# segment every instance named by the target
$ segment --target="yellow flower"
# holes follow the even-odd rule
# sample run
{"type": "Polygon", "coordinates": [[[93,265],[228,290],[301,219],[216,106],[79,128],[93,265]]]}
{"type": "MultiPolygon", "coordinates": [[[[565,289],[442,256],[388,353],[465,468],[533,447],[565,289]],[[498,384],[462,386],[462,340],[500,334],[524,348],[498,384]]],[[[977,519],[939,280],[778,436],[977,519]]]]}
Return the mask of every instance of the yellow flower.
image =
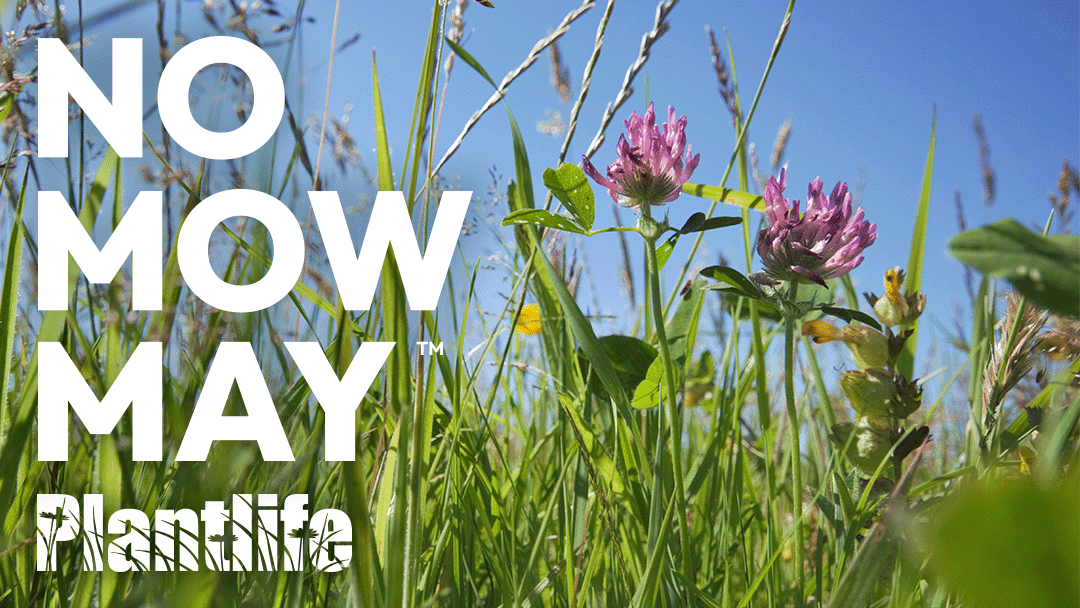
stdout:
{"type": "Polygon", "coordinates": [[[859,369],[887,367],[889,356],[889,348],[888,341],[885,335],[870,327],[850,325],[839,328],[825,321],[816,320],[803,323],[801,330],[803,335],[810,336],[816,344],[838,340],[842,341],[851,349],[853,361],[859,369]]]}
{"type": "Polygon", "coordinates": [[[925,295],[915,294],[904,296],[900,291],[905,279],[904,271],[899,266],[886,270],[884,278],[885,296],[879,299],[874,293],[864,294],[872,306],[877,317],[885,326],[906,325],[912,323],[920,316],[925,307],[926,299],[925,295]]]}
{"type": "Polygon", "coordinates": [[[516,326],[516,330],[521,333],[528,335],[535,335],[541,333],[541,324],[539,310],[537,304],[531,304],[524,307],[519,316],[516,326]]]}
{"type": "Polygon", "coordinates": [[[1020,469],[1022,474],[1030,475],[1037,461],[1037,455],[1034,450],[1027,446],[1022,446],[1018,451],[1020,459],[1020,469]]]}

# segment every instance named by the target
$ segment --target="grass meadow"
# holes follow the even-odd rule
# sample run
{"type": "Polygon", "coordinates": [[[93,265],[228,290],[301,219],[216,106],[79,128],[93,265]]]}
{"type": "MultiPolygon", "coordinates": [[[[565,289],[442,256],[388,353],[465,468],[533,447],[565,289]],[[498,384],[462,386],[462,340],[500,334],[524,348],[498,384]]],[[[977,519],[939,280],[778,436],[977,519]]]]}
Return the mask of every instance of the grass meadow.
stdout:
{"type": "MultiPolygon", "coordinates": [[[[783,46],[794,4],[777,5],[775,42],[764,73],[735,75],[722,34],[710,33],[718,89],[714,110],[731,122],[730,157],[699,159],[724,171],[718,184],[699,183],[664,99],[655,99],[655,129],[630,89],[643,89],[651,47],[665,35],[676,1],[660,2],[636,56],[627,56],[624,88],[610,100],[588,88],[614,2],[567,3],[567,17],[508,75],[489,74],[462,43],[463,20],[484,1],[430,2],[423,62],[393,87],[417,85],[409,130],[397,141],[387,133],[381,93],[391,82],[377,66],[326,62],[332,77],[370,80],[373,93],[352,111],[374,117],[373,140],[323,116],[312,124],[288,107],[271,145],[270,163],[193,159],[148,119],[144,159],[131,163],[84,135],[87,121],[72,105],[70,155],[46,166],[36,155],[36,38],[60,37],[79,58],[82,4],[65,3],[64,22],[54,20],[60,5],[20,1],[0,59],[6,159],[3,165],[0,438],[0,605],[29,608],[266,606],[703,607],[1080,607],[1080,392],[1080,240],[1069,233],[1080,181],[1067,162],[1040,231],[1010,219],[957,231],[949,251],[969,269],[970,300],[958,314],[953,360],[925,387],[915,371],[930,368],[920,315],[943,304],[920,296],[935,148],[935,128],[926,130],[926,161],[915,225],[878,224],[912,238],[888,274],[852,266],[874,232],[827,182],[815,212],[789,214],[779,181],[785,142],[779,137],[767,167],[744,144],[774,63],[785,61],[783,46]],[[487,206],[506,263],[498,297],[477,283],[488,262],[459,250],[436,311],[411,311],[394,257],[383,266],[370,310],[346,310],[320,240],[310,221],[307,193],[340,168],[375,190],[403,191],[423,250],[449,181],[439,171],[483,117],[500,122],[505,111],[511,132],[496,163],[509,177],[487,206]],[[105,516],[119,509],[191,509],[249,494],[306,495],[309,510],[338,508],[351,518],[351,560],[345,570],[184,571],[174,554],[157,553],[172,569],[155,568],[150,552],[131,554],[132,571],[88,569],[83,543],[110,548],[120,534],[87,535],[49,546],[56,567],[37,568],[38,536],[78,513],[37,513],[38,494],[103,495],[105,516]],[[285,299],[267,310],[231,314],[201,302],[182,281],[177,252],[178,227],[205,198],[226,187],[258,190],[281,200],[307,229],[305,272],[285,299]],[[65,311],[39,310],[37,197],[43,180],[62,192],[87,233],[109,235],[140,188],[163,191],[163,308],[152,312],[133,308],[129,262],[110,284],[89,283],[72,263],[65,311]],[[38,394],[55,376],[39,368],[38,345],[60,342],[88,386],[102,398],[140,343],[163,343],[163,459],[134,459],[131,414],[100,436],[71,423],[67,462],[38,459],[38,394]],[[176,460],[195,406],[222,342],[250,342],[296,459],[267,462],[254,441],[216,441],[204,462],[176,460]],[[356,409],[354,461],[325,459],[325,416],[284,343],[316,341],[339,376],[365,341],[397,343],[356,409]],[[543,70],[546,62],[572,102],[558,156],[531,154],[505,96],[526,69],[543,70]],[[620,260],[622,288],[641,294],[623,335],[603,335],[582,295],[596,288],[578,253],[587,239],[620,260]],[[443,104],[455,104],[449,78],[460,70],[480,73],[492,94],[460,131],[439,122],[443,104]],[[558,40],[569,26],[598,30],[592,55],[572,58],[580,74],[559,68],[558,40]],[[720,236],[742,246],[737,257],[707,267],[694,254],[704,239],[720,236]],[[633,210],[636,225],[597,226],[597,207],[613,204],[607,188],[633,210]],[[607,107],[600,137],[587,146],[576,117],[583,107],[607,107]],[[616,160],[596,151],[622,135],[629,144],[616,160]],[[694,215],[676,209],[686,198],[710,202],[694,215]],[[568,152],[573,141],[595,165],[595,175],[568,152]],[[879,294],[857,294],[851,274],[879,294]],[[365,170],[349,159],[370,148],[365,170]]],[[[292,36],[310,10],[332,19],[332,3],[207,2],[193,13],[219,32],[263,45],[299,62],[292,36]]],[[[210,244],[215,271],[230,284],[255,283],[272,260],[271,238],[260,223],[232,217],[210,244]]],[[[230,113],[221,123],[243,122],[252,91],[242,71],[211,79],[230,113]]],[[[159,27],[169,3],[158,2],[159,26],[141,34],[167,58],[179,47],[159,27]]],[[[315,529],[263,531],[275,542],[319,536],[315,529]]],[[[234,387],[224,413],[245,415],[244,399],[234,387]]]]}

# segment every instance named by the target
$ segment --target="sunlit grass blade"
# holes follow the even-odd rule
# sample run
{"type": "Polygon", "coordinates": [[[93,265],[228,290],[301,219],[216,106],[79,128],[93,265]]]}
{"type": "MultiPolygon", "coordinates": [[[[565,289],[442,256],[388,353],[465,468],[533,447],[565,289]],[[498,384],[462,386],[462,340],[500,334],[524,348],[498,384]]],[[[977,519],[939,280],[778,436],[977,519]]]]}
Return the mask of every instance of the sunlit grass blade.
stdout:
{"type": "Polygon", "coordinates": [[[690,183],[689,182],[682,185],[682,192],[715,201],[725,203],[752,210],[763,211],[765,207],[764,200],[762,196],[728,188],[716,186],[690,183]]]}
{"type": "MultiPolygon", "coordinates": [[[[927,160],[922,183],[906,273],[907,277],[904,288],[906,296],[918,293],[921,286],[930,200],[935,148],[936,130],[936,108],[932,120],[927,160]]],[[[909,326],[912,332],[897,360],[896,367],[899,372],[908,378],[912,378],[919,324],[917,320],[909,326]]]]}
{"type": "MultiPolygon", "coordinates": [[[[566,286],[562,277],[544,253],[537,229],[531,225],[526,227],[548,279],[548,284],[556,297],[568,322],[586,357],[598,375],[605,389],[619,408],[625,412],[629,412],[629,401],[601,344],[597,338],[589,321],[584,315],[566,286]]],[[[527,208],[534,208],[530,170],[520,133],[511,113],[512,132],[514,141],[515,165],[519,179],[518,188],[521,193],[523,205],[527,208]]]]}
{"type": "MultiPolygon", "coordinates": [[[[404,404],[410,403],[411,387],[408,341],[409,330],[404,289],[395,257],[392,251],[388,251],[380,279],[380,297],[383,319],[383,339],[396,343],[387,364],[388,392],[394,414],[399,415],[404,404]]],[[[389,148],[385,124],[377,70],[373,55],[372,64],[373,100],[376,129],[376,152],[378,160],[379,190],[394,190],[389,148]]]]}
{"type": "Polygon", "coordinates": [[[493,88],[498,88],[498,86],[476,59],[463,48],[452,40],[445,38],[446,43],[450,45],[451,49],[467,64],[479,73],[485,80],[491,84],[493,88]]]}
{"type": "Polygon", "coordinates": [[[8,245],[4,268],[2,292],[0,292],[0,339],[4,340],[0,346],[0,366],[2,366],[2,377],[0,397],[0,445],[3,445],[7,429],[10,423],[9,401],[10,379],[13,364],[15,329],[17,322],[22,260],[22,250],[24,242],[24,227],[22,218],[24,208],[27,178],[29,174],[28,166],[23,177],[21,190],[12,220],[12,228],[8,235],[8,245]]]}
{"type": "Polygon", "coordinates": [[[425,137],[428,131],[429,110],[433,102],[432,89],[438,67],[436,59],[438,44],[440,40],[440,26],[445,8],[441,0],[434,0],[432,12],[432,16],[421,64],[409,135],[399,189],[405,191],[410,208],[415,200],[417,182],[425,137]]]}

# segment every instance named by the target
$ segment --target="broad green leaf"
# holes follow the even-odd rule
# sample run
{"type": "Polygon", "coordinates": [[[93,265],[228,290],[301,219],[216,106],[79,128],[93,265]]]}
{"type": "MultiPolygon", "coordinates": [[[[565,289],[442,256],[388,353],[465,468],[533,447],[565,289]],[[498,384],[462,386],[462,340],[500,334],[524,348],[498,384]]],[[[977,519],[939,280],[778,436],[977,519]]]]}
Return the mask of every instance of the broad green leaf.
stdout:
{"type": "Polygon", "coordinates": [[[1010,217],[986,226],[962,232],[951,239],[949,246],[951,254],[963,263],[991,277],[1004,278],[1032,303],[1062,315],[1080,318],[1080,236],[1043,236],[1030,230],[1010,217]]]}
{"type": "Polygon", "coordinates": [[[1075,474],[1062,488],[1042,489],[1029,478],[998,479],[965,489],[947,499],[930,523],[929,539],[932,559],[941,575],[962,594],[967,605],[995,608],[1022,606],[1033,608],[1054,608],[1077,605],[1077,591],[1080,586],[1080,522],[1080,492],[1075,474]]]}
{"type": "Polygon", "coordinates": [[[764,199],[760,196],[728,188],[716,186],[688,183],[684,183],[681,190],[685,193],[695,195],[700,197],[741,207],[760,211],[764,210],[764,199]]]}
{"type": "MultiPolygon", "coordinates": [[[[656,349],[644,341],[630,336],[612,335],[599,338],[600,344],[606,352],[621,385],[629,394],[645,379],[651,364],[657,357],[656,349]]],[[[598,376],[593,371],[588,377],[590,389],[603,400],[607,400],[609,396],[598,376]]],[[[583,371],[587,370],[588,362],[582,351],[578,348],[578,362],[583,371]]]]}
{"type": "Polygon", "coordinates": [[[661,358],[656,356],[650,364],[644,377],[634,390],[631,405],[638,409],[647,409],[661,405],[666,396],[663,391],[663,383],[664,368],[661,358]]]}
{"type": "Polygon", "coordinates": [[[585,229],[575,223],[572,219],[540,209],[524,209],[510,213],[504,218],[502,225],[506,226],[513,225],[536,225],[581,234],[586,234],[585,229]]]}
{"type": "Polygon", "coordinates": [[[553,196],[564,204],[580,225],[589,231],[592,227],[594,220],[594,194],[586,176],[580,168],[570,163],[564,163],[557,170],[545,169],[543,176],[543,183],[550,189],[553,196]]]}
{"type": "Polygon", "coordinates": [[[756,285],[747,277],[735,269],[725,266],[711,266],[701,270],[699,274],[705,277],[724,282],[748,294],[757,294],[760,298],[760,293],[756,285]]]}
{"type": "MultiPolygon", "coordinates": [[[[676,390],[681,392],[688,353],[692,348],[691,341],[695,335],[703,294],[703,281],[699,281],[680,302],[670,322],[666,324],[669,351],[675,370],[676,390]]],[[[657,356],[649,366],[644,378],[634,391],[632,404],[635,408],[644,409],[660,404],[667,395],[662,392],[664,369],[662,360],[657,356]]]]}

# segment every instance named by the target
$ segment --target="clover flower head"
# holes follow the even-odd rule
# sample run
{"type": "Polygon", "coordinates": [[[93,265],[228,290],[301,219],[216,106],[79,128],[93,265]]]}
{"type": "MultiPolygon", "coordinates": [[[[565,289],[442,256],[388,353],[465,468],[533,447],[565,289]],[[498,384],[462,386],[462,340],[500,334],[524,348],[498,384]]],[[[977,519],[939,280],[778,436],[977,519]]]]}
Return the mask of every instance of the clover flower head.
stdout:
{"type": "Polygon", "coordinates": [[[621,135],[616,147],[617,159],[608,166],[606,178],[599,172],[586,157],[582,157],[584,171],[598,183],[606,187],[613,201],[636,209],[644,202],[650,205],[658,205],[675,200],[680,195],[682,186],[691,176],[698,164],[700,155],[691,155],[691,147],[686,141],[685,129],[687,120],[684,115],[676,120],[674,108],[669,107],[667,124],[656,126],[653,104],[650,104],[644,115],[640,117],[635,111],[625,123],[627,131],[626,136],[621,135]]]}
{"type": "Polygon", "coordinates": [[[820,177],[810,183],[805,214],[799,213],[800,202],[796,200],[790,202],[782,196],[786,185],[785,171],[781,170],[779,181],[771,176],[765,192],[767,227],[760,232],[757,249],[765,268],[765,272],[776,279],[826,285],[826,280],[846,275],[863,261],[862,252],[876,240],[876,225],[866,221],[861,206],[852,212],[851,197],[846,184],[839,181],[829,196],[823,193],[820,177]]]}

